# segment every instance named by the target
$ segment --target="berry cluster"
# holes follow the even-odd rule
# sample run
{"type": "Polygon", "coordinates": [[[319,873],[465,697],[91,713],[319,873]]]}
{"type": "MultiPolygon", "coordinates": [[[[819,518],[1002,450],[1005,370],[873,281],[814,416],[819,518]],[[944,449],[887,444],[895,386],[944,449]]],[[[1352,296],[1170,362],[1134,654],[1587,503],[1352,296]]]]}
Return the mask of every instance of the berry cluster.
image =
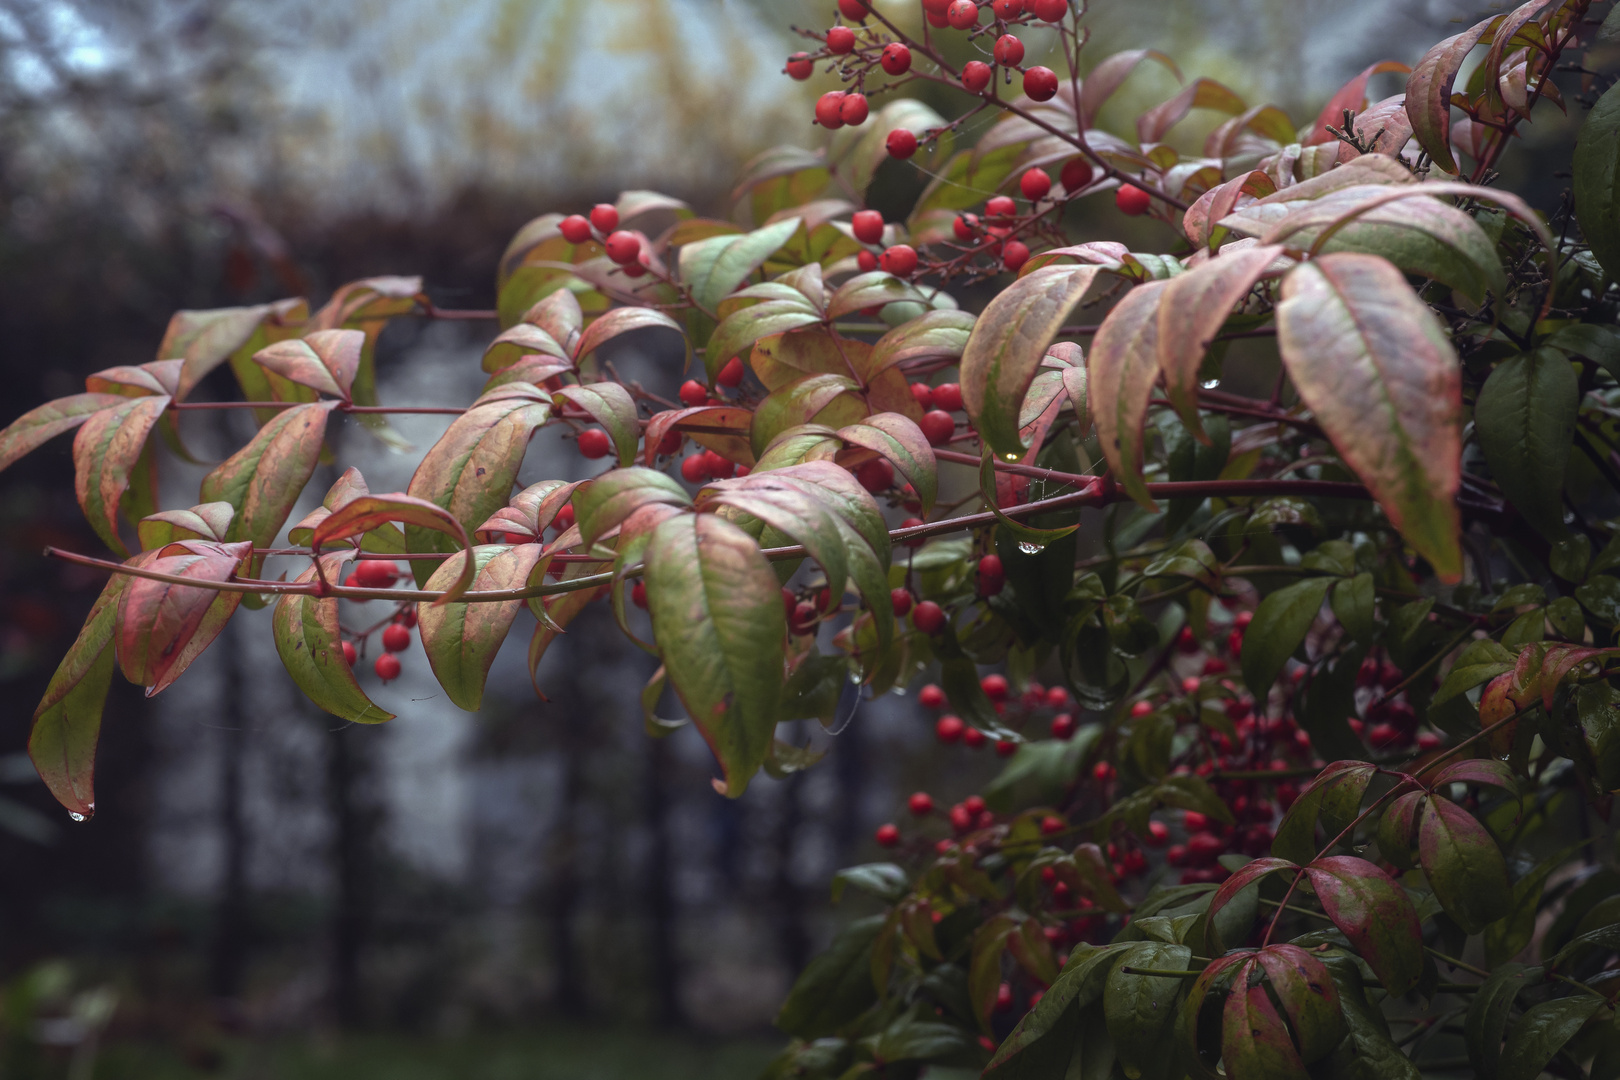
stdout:
{"type": "Polygon", "coordinates": [[[619,229],[620,215],[613,205],[604,203],[594,206],[588,216],[572,215],[564,218],[558,226],[563,238],[573,244],[582,244],[594,241],[600,243],[608,258],[618,265],[623,273],[630,277],[639,277],[647,273],[647,260],[644,239],[639,233],[619,229]]]}
{"type": "MultiPolygon", "coordinates": [[[[1049,729],[1052,739],[1069,740],[1077,729],[1077,722],[1071,710],[1074,702],[1064,687],[1043,688],[1039,683],[1032,682],[1015,698],[1006,677],[995,672],[981,677],[980,688],[992,703],[999,718],[1010,727],[1021,729],[1036,717],[1050,714],[1049,729]]],[[[982,748],[989,741],[984,732],[968,724],[958,716],[946,713],[935,721],[935,737],[944,745],[962,744],[971,749],[982,748]]],[[[943,712],[948,704],[945,692],[936,684],[927,684],[919,691],[918,702],[933,712],[943,712]]],[[[1020,743],[1013,739],[998,739],[995,744],[997,755],[1008,756],[1016,752],[1020,743]]],[[[994,560],[999,572],[999,557],[987,555],[983,561],[994,560]]]]}
{"type": "MultiPolygon", "coordinates": [[[[345,661],[351,668],[358,663],[362,649],[368,642],[371,634],[380,630],[380,643],[384,651],[373,663],[373,671],[384,684],[398,678],[402,672],[402,665],[398,655],[411,647],[411,630],[418,624],[414,605],[404,603],[389,620],[365,631],[352,633],[341,642],[345,661]]],[[[351,586],[372,589],[388,589],[409,574],[392,559],[363,558],[356,563],[346,583],[351,586]]]]}

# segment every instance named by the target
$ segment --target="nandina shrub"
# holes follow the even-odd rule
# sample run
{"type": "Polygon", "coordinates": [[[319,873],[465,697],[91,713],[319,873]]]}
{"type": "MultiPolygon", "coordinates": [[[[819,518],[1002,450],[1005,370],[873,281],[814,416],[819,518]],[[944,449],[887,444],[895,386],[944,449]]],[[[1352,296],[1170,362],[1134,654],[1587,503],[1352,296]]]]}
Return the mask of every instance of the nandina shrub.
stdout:
{"type": "Polygon", "coordinates": [[[1537,0],[1440,42],[1415,65],[1376,63],[1343,87],[1308,125],[1201,78],[1118,134],[1094,126],[1099,109],[1152,51],[1087,58],[1085,12],[1062,0],[926,1],[905,16],[841,0],[839,22],[786,62],[794,79],[827,65],[848,85],[819,99],[813,118],[835,132],[821,151],[776,148],[751,163],[727,221],[650,192],[525,225],[500,259],[487,385],[426,454],[405,492],[374,494],[351,468],[276,547],[338,411],[397,443],[374,391],[373,344],[389,318],[440,315],[410,277],[355,282],[312,313],[303,301],[176,315],[153,363],[109,369],[0,432],[0,465],[73,428],[78,500],[118,561],[54,551],[112,575],[36,713],[30,752],[62,805],[88,817],[99,716],[114,668],[155,694],[177,678],[240,608],[273,605],[274,642],[291,678],[318,706],[348,721],[388,721],[354,670],[377,638],[376,677],[397,677],[416,634],[451,702],[472,710],[520,604],[537,615],[530,666],[583,606],[600,600],[663,663],[644,693],[651,736],[691,722],[715,752],[721,793],[814,765],[822,749],[777,738],[783,721],[834,719],[851,676],[871,695],[915,684],[940,742],[1009,759],[984,790],[946,808],[921,791],[873,839],[896,859],[841,870],[832,888],[875,896],[882,911],[849,924],[799,978],[777,1020],[793,1041],[769,1070],[776,1077],[915,1076],[933,1062],[1005,1077],[1620,1076],[1620,902],[1609,821],[1620,780],[1620,328],[1620,96],[1592,44],[1620,40],[1620,14],[1599,21],[1589,0],[1537,0]],[[259,434],[207,476],[191,509],[154,506],[156,462],[181,444],[185,411],[251,406],[259,434]],[[1573,179],[1550,216],[1493,184],[1499,160],[1540,102],[1586,114],[1572,158],[1528,162],[1534,180],[1573,179]],[[678,336],[703,365],[672,403],[617,379],[597,351],[621,333],[652,329],[678,336]],[[531,435],[566,426],[598,475],[511,490],[531,435]],[[1071,237],[1070,203],[1162,222],[1164,252],[1071,237]],[[931,179],[902,221],[857,206],[888,159],[931,179]],[[1277,359],[1269,397],[1223,387],[1229,342],[1241,337],[1277,359]],[[1165,140],[1194,108],[1226,114],[1193,156],[1165,140]],[[244,402],[188,401],[200,379],[229,362],[244,402]],[[391,601],[394,617],[355,633],[339,622],[345,603],[391,601]],[[955,121],[903,93],[930,81],[961,95],[955,121]],[[1369,103],[1370,78],[1405,72],[1405,93],[1369,103]],[[953,298],[978,282],[994,290],[976,314],[953,298]],[[667,682],[689,719],[653,715],[667,682]],[[268,559],[299,561],[291,581],[270,579],[268,559]],[[967,147],[963,119],[994,118],[967,147]]]}

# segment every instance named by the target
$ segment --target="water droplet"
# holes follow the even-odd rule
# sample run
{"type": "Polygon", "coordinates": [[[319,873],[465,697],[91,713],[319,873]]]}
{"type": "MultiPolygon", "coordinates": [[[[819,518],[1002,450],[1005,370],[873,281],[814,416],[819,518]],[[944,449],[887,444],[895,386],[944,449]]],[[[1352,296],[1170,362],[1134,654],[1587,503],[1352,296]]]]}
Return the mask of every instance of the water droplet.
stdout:
{"type": "Polygon", "coordinates": [[[896,686],[891,689],[891,694],[902,697],[906,696],[906,688],[902,686],[896,686]]]}
{"type": "Polygon", "coordinates": [[[77,812],[69,811],[69,818],[75,822],[83,822],[87,820],[86,816],[77,812]]]}
{"type": "Polygon", "coordinates": [[[1004,453],[1004,461],[1015,463],[1020,460],[1022,455],[1015,453],[1004,453]]]}
{"type": "Polygon", "coordinates": [[[852,670],[849,674],[849,682],[852,684],[859,685],[861,681],[861,676],[858,671],[852,670]]]}
{"type": "Polygon", "coordinates": [[[1029,555],[1033,555],[1038,554],[1044,550],[1045,545],[1040,544],[1028,541],[1019,541],[1017,545],[1019,551],[1024,554],[1029,555]]]}
{"type": "Polygon", "coordinates": [[[1200,385],[1205,389],[1212,389],[1218,387],[1221,381],[1219,378],[1202,381],[1200,385]]]}

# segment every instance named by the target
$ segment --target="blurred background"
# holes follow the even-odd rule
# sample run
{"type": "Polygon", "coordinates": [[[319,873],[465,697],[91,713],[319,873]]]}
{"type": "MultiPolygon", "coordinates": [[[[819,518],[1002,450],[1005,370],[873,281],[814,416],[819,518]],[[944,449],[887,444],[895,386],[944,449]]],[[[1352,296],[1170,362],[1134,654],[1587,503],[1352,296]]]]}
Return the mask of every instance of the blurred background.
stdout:
{"type": "MultiPolygon", "coordinates": [[[[69,440],[61,438],[0,476],[0,1077],[747,1077],[780,1045],[768,1023],[793,976],[834,925],[825,885],[833,869],[876,856],[869,835],[919,787],[959,799],[995,772],[995,757],[940,750],[910,697],[859,704],[821,767],[779,783],[762,776],[739,801],[713,794],[709,753],[690,730],[656,741],[644,736],[637,694],[652,668],[599,606],[577,621],[540,666],[538,700],[522,657],[527,625],[515,627],[479,714],[460,713],[439,694],[417,646],[403,678],[374,695],[399,718],[382,728],[343,728],[305,702],[278,666],[265,612],[245,612],[177,685],[151,701],[115,679],[99,756],[99,815],[74,825],[47,795],[23,753],[32,709],[104,579],[38,555],[45,544],[99,552],[74,502],[69,440]]],[[[824,86],[781,76],[793,26],[826,27],[834,4],[768,0],[0,0],[0,424],[48,398],[78,391],[87,372],[152,359],[171,312],[305,295],[318,304],[340,283],[375,274],[419,274],[442,307],[493,308],[494,262],[513,231],[544,210],[580,211],[627,188],[656,188],[722,218],[740,165],[781,141],[818,145],[809,107],[824,86]]],[[[1095,0],[1088,64],[1115,48],[1152,46],[1305,124],[1341,82],[1377,59],[1411,60],[1482,7],[1448,0],[1158,0],[1150,5],[1095,0]]],[[[379,345],[380,396],[389,404],[455,404],[475,396],[491,323],[395,320],[379,345]]],[[[339,461],[359,465],[375,490],[403,489],[417,456],[391,454],[352,425],[332,436],[339,461]]],[[[246,415],[191,413],[185,435],[199,457],[220,460],[249,437],[246,415]]],[[[625,373],[669,394],[680,380],[679,357],[628,347],[615,359],[625,373]]],[[[530,450],[522,480],[582,476],[578,454],[546,432],[530,450]]],[[[1176,89],[1157,68],[1140,72],[1105,116],[1124,121],[1176,89]]],[[[163,506],[190,506],[204,468],[164,462],[163,506]]],[[[408,416],[396,426],[422,450],[444,429],[442,419],[408,416]]],[[[877,0],[903,22],[917,21],[916,0],[877,0]]],[[[1097,206],[1095,238],[1112,234],[1118,216],[1097,206]]]]}

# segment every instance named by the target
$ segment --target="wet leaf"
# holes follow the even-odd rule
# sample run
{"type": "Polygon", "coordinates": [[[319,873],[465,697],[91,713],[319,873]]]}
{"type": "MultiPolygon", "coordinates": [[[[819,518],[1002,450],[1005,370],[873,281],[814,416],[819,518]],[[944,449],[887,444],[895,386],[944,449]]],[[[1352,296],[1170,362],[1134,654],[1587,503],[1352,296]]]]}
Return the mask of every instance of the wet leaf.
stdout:
{"type": "Polygon", "coordinates": [[[1420,812],[1418,828],[1419,851],[1424,872],[1447,914],[1469,934],[1477,933],[1509,912],[1511,905],[1511,885],[1500,849],[1480,821],[1447,799],[1437,797],[1426,800],[1420,812]]]}
{"type": "Polygon", "coordinates": [[[1575,994],[1531,1006],[1512,1026],[1496,1072],[1497,1080],[1535,1080],[1556,1055],[1607,1002],[1602,996],[1575,994]]]}
{"type": "Polygon", "coordinates": [[[1565,536],[1563,494],[1564,475],[1571,449],[1580,394],[1574,367],[1561,353],[1548,347],[1509,358],[1494,369],[1479,393],[1474,413],[1477,436],[1492,476],[1512,504],[1539,532],[1555,541],[1565,536]]]}
{"type": "Polygon", "coordinates": [[[1244,631],[1243,646],[1240,656],[1245,682],[1255,695],[1262,698],[1270,689],[1314,622],[1335,579],[1328,577],[1304,578],[1273,592],[1262,602],[1249,627],[1244,631]]]}
{"type": "Polygon", "coordinates": [[[1336,761],[1327,766],[1307,784],[1278,826],[1272,849],[1274,855],[1302,863],[1311,861],[1317,855],[1316,824],[1320,820],[1330,840],[1344,829],[1357,816],[1365,792],[1377,768],[1369,763],[1354,761],[1336,761]]]}
{"type": "Polygon", "coordinates": [[[1416,912],[1409,898],[1396,882],[1372,863],[1350,856],[1329,856],[1317,860],[1306,868],[1306,874],[1330,920],[1345,935],[1392,995],[1400,996],[1416,985],[1423,969],[1421,936],[1416,912]]]}
{"type": "Polygon", "coordinates": [[[1168,282],[1150,282],[1135,287],[1111,310],[1094,338],[1088,370],[1088,392],[1091,412],[1105,457],[1117,482],[1144,508],[1156,509],[1156,505],[1148,495],[1142,478],[1143,426],[1154,384],[1158,376],[1158,343],[1159,311],[1168,282]]]}
{"type": "Polygon", "coordinates": [[[1589,113],[1580,130],[1573,159],[1575,212],[1583,234],[1594,255],[1610,280],[1620,280],[1620,91],[1611,85],[1589,113]]]}
{"type": "Polygon", "coordinates": [[[1543,969],[1509,961],[1497,967],[1484,981],[1470,1003],[1465,1023],[1467,1052],[1474,1069],[1483,1080],[1497,1080],[1503,1040],[1516,996],[1524,988],[1538,984],[1543,979],[1543,969]]]}
{"type": "MultiPolygon", "coordinates": [[[[294,682],[312,702],[330,714],[351,722],[378,723],[393,719],[393,715],[373,704],[359,685],[343,654],[337,599],[290,593],[281,596],[273,611],[273,635],[279,657],[294,682]]],[[[323,571],[328,581],[336,581],[344,564],[353,558],[353,552],[344,551],[321,556],[323,571]]],[[[296,579],[298,583],[311,583],[317,578],[313,564],[296,579]]]]}
{"type": "MultiPolygon", "coordinates": [[[[241,594],[134,577],[120,593],[116,618],[118,659],[126,679],[147,689],[148,697],[162,690],[216,637],[241,600],[241,594]]],[[[250,541],[227,544],[198,541],[182,541],[160,551],[157,557],[144,565],[146,569],[205,582],[229,582],[253,549],[250,541]]]]}

